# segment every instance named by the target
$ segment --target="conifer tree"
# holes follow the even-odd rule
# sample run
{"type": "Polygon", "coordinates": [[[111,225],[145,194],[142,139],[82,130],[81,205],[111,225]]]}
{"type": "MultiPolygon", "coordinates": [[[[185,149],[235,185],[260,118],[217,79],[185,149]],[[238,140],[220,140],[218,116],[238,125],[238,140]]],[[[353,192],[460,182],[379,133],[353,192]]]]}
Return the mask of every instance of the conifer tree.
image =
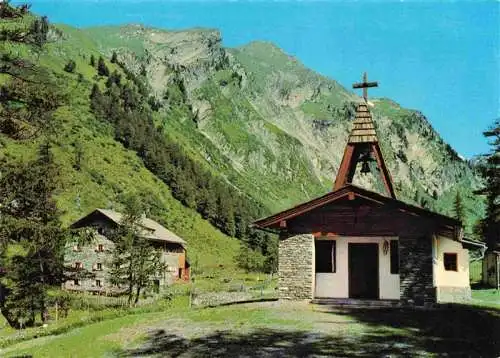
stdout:
{"type": "Polygon", "coordinates": [[[111,63],[115,63],[114,64],[118,62],[118,60],[117,55],[115,51],[113,51],[111,58],[111,63]]]}
{"type": "Polygon", "coordinates": [[[101,76],[109,76],[109,70],[102,56],[100,56],[98,60],[97,67],[98,74],[101,76]]]}
{"type": "Polygon", "coordinates": [[[93,54],[91,54],[90,59],[90,64],[93,68],[94,66],[95,68],[96,64],[95,58],[93,54]]]}
{"type": "Polygon", "coordinates": [[[45,15],[43,17],[35,19],[31,25],[30,32],[33,38],[33,41],[36,46],[41,47],[47,42],[47,37],[50,27],[48,19],[45,15]]]}
{"type": "Polygon", "coordinates": [[[464,225],[464,220],[465,216],[463,203],[461,195],[459,191],[457,189],[456,193],[453,206],[454,208],[454,217],[458,220],[464,225]]]}
{"type": "Polygon", "coordinates": [[[82,162],[84,157],[84,150],[82,145],[80,142],[76,142],[74,145],[74,150],[75,150],[74,154],[75,154],[74,164],[73,166],[75,170],[80,171],[82,166],[82,162]]]}
{"type": "Polygon", "coordinates": [[[53,75],[47,71],[23,59],[6,55],[2,55],[0,61],[0,73],[7,75],[8,80],[3,83],[0,88],[0,132],[9,136],[15,139],[24,139],[35,136],[44,130],[48,129],[53,125],[52,116],[53,113],[63,101],[64,97],[57,86],[53,75]]]}
{"type": "Polygon", "coordinates": [[[74,73],[74,72],[76,68],[76,62],[73,60],[69,60],[67,64],[65,65],[64,70],[65,71],[69,73],[74,73]]]}
{"type": "Polygon", "coordinates": [[[491,139],[490,145],[492,146],[491,152],[483,157],[484,161],[480,166],[481,171],[486,181],[485,187],[477,193],[486,196],[487,209],[486,210],[486,215],[480,222],[480,232],[490,247],[494,248],[500,245],[500,119],[496,119],[490,129],[483,133],[486,138],[491,139]]]}
{"type": "Polygon", "coordinates": [[[63,250],[68,231],[62,228],[59,221],[59,215],[53,195],[57,187],[58,170],[48,144],[43,144],[36,160],[25,164],[3,164],[0,182],[0,258],[3,266],[0,281],[2,287],[3,297],[0,303],[0,309],[9,324],[14,327],[31,326],[35,323],[35,315],[39,313],[43,322],[45,318],[47,292],[51,286],[60,284],[63,279],[63,250]]]}
{"type": "Polygon", "coordinates": [[[165,268],[161,261],[161,252],[153,247],[149,241],[145,238],[141,223],[145,208],[143,204],[135,196],[131,196],[126,199],[126,206],[123,218],[119,226],[110,236],[115,243],[110,274],[110,282],[121,287],[126,289],[129,305],[137,303],[140,297],[141,292],[152,284],[153,278],[158,277],[165,268]]]}

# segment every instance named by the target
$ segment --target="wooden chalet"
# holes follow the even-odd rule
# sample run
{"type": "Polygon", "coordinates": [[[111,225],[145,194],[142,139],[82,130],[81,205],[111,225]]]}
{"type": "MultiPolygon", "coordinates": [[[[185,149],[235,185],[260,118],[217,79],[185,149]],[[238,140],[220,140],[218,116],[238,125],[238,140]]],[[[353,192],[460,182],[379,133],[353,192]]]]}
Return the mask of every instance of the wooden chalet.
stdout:
{"type": "MultiPolygon", "coordinates": [[[[62,285],[65,289],[75,291],[87,291],[102,294],[111,294],[123,292],[123,287],[118,287],[111,284],[109,277],[115,245],[111,233],[123,222],[123,214],[112,210],[104,209],[97,209],[73,223],[70,228],[87,228],[94,231],[94,237],[93,241],[84,245],[80,245],[76,242],[68,242],[65,249],[65,266],[72,269],[67,272],[68,280],[62,285]]],[[[165,267],[164,271],[151,278],[154,290],[158,290],[162,287],[166,286],[177,280],[189,280],[190,267],[186,257],[187,242],[155,221],[146,217],[141,217],[139,224],[139,232],[142,237],[148,240],[151,246],[161,252],[161,260],[165,267]]]]}

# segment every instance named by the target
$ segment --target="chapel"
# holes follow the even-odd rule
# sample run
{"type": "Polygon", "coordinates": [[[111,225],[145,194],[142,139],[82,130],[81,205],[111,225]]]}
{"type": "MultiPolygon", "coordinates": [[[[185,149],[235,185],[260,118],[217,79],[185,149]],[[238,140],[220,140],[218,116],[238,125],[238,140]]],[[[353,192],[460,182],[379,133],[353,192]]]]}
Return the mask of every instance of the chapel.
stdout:
{"type": "Polygon", "coordinates": [[[322,196],[257,221],[253,223],[254,228],[279,233],[279,298],[293,300],[327,300],[349,302],[364,300],[375,300],[403,304],[425,306],[440,302],[458,302],[470,300],[468,241],[464,239],[461,221],[402,201],[397,198],[389,171],[383,157],[367,97],[367,88],[378,86],[377,82],[367,82],[366,72],[362,82],[352,86],[363,89],[363,101],[357,105],[355,116],[332,191],[322,196]],[[353,184],[354,175],[370,171],[369,162],[376,165],[375,173],[379,176],[386,193],[382,194],[353,184]]]}

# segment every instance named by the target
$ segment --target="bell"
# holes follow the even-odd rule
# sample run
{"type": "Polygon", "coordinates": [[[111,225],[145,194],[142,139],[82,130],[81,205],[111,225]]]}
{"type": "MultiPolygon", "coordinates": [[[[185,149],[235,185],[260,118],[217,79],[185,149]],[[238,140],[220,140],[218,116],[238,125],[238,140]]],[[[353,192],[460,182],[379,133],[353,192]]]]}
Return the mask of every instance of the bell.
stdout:
{"type": "Polygon", "coordinates": [[[370,173],[370,169],[369,167],[368,160],[367,162],[366,160],[362,162],[361,173],[364,174],[370,173]]]}

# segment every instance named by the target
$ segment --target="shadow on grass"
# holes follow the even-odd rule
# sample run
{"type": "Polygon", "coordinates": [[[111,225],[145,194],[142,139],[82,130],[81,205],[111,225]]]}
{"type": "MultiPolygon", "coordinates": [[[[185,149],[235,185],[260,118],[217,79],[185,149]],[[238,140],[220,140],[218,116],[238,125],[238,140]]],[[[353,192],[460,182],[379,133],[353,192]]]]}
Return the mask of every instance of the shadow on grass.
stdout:
{"type": "Polygon", "coordinates": [[[152,331],[145,344],[140,348],[123,352],[118,356],[123,357],[154,356],[163,357],[297,357],[333,357],[337,356],[346,357],[362,357],[386,356],[390,354],[404,354],[406,346],[396,343],[402,339],[398,336],[388,336],[381,340],[379,335],[365,335],[361,338],[353,337],[346,337],[340,338],[311,332],[278,330],[274,329],[258,329],[260,330],[246,333],[238,333],[227,331],[217,331],[212,334],[198,338],[188,339],[160,330],[152,331]]]}
{"type": "Polygon", "coordinates": [[[401,342],[407,342],[427,352],[440,355],[470,357],[500,357],[500,311],[493,308],[486,308],[455,304],[441,306],[437,309],[430,310],[403,308],[405,309],[345,309],[340,311],[332,310],[334,314],[348,315],[358,321],[372,327],[375,331],[390,327],[402,329],[409,335],[401,342]]]}
{"type": "Polygon", "coordinates": [[[342,335],[336,336],[307,331],[301,331],[269,329],[258,329],[248,332],[217,331],[206,336],[189,339],[161,330],[152,331],[140,348],[120,352],[117,356],[124,357],[153,356],[166,357],[310,357],[385,357],[418,356],[430,354],[453,357],[497,357],[499,352],[499,324],[500,312],[493,310],[485,310],[463,306],[455,306],[438,310],[393,309],[347,309],[335,310],[325,314],[334,314],[347,315],[368,326],[366,333],[352,332],[347,331],[342,335]],[[396,331],[391,328],[399,328],[403,331],[396,331]]]}

